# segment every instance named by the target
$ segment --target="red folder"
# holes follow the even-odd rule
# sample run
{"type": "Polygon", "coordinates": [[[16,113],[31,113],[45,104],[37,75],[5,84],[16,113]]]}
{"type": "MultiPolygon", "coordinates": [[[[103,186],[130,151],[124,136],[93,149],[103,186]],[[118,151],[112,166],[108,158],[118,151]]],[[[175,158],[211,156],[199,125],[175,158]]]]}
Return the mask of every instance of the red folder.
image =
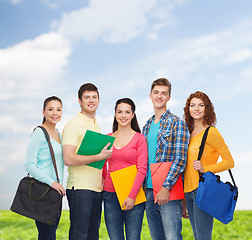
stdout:
{"type": "MultiPolygon", "coordinates": [[[[150,164],[151,175],[153,188],[154,199],[156,198],[156,194],[160,191],[165,180],[167,176],[169,171],[172,164],[172,162],[161,162],[157,163],[154,163],[150,164]]],[[[180,175],[177,181],[169,191],[169,200],[176,200],[183,199],[185,198],[184,194],[182,178],[181,175],[180,175]]]]}

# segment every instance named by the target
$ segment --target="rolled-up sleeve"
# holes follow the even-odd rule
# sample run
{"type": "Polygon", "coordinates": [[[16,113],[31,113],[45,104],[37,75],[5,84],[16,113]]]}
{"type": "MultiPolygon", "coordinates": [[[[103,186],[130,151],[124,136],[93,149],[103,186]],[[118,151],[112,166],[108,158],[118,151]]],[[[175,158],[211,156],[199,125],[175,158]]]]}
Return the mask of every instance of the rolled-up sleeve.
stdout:
{"type": "Polygon", "coordinates": [[[172,187],[176,182],[179,176],[184,170],[186,165],[187,157],[187,152],[188,146],[190,139],[190,135],[187,126],[184,121],[180,120],[174,125],[174,129],[172,129],[173,133],[173,145],[174,149],[173,151],[174,155],[173,160],[174,158],[173,163],[168,174],[166,179],[162,186],[166,188],[171,189],[172,187]]]}

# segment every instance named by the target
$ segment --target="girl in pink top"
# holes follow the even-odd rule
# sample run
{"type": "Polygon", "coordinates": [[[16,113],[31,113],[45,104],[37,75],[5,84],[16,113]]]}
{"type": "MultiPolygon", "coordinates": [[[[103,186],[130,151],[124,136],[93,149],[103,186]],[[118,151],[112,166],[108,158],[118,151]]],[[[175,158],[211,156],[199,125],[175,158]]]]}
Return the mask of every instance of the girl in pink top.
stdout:
{"type": "Polygon", "coordinates": [[[145,138],[140,132],[140,128],[139,128],[135,113],[135,104],[131,99],[127,98],[117,100],[115,108],[115,113],[113,127],[113,133],[109,134],[115,137],[112,156],[107,161],[103,168],[104,184],[104,209],[105,221],[109,236],[111,240],[124,239],[124,223],[125,225],[126,239],[131,240],[140,239],[144,209],[144,202],[135,206],[135,199],[138,192],[143,183],[147,170],[147,146],[145,138]],[[110,173],[117,170],[127,167],[135,164],[137,168],[137,173],[131,191],[123,204],[124,210],[122,210],[114,189],[113,183],[111,179],[110,173]]]}

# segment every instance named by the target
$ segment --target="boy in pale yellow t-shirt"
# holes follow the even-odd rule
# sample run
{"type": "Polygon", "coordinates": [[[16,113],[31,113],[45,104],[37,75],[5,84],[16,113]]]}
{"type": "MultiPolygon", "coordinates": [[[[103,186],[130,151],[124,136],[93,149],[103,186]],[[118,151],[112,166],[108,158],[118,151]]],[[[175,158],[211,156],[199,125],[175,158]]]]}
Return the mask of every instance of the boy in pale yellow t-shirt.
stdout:
{"type": "Polygon", "coordinates": [[[108,144],[99,154],[88,156],[78,155],[77,152],[84,136],[87,130],[90,130],[100,132],[100,128],[96,121],[95,117],[99,102],[99,93],[97,87],[89,82],[81,86],[78,92],[78,100],[81,108],[81,112],[67,123],[63,130],[62,136],[63,142],[63,155],[65,164],[68,168],[69,176],[68,176],[66,193],[70,211],[70,222],[69,239],[99,239],[99,230],[102,206],[102,170],[88,166],[87,164],[111,157],[113,149],[107,150],[108,144]]]}

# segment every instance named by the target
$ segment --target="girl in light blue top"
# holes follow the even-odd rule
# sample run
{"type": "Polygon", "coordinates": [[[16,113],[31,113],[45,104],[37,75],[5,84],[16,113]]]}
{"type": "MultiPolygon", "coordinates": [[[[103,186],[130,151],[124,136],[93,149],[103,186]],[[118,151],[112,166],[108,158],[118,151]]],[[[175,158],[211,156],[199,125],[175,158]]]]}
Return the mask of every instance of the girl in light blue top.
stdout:
{"type": "MultiPolygon", "coordinates": [[[[57,97],[53,96],[45,99],[42,113],[43,113],[44,117],[42,125],[47,131],[50,137],[51,142],[54,152],[60,183],[57,182],[56,174],[54,169],[52,160],[49,149],[48,143],[45,137],[44,133],[41,128],[36,128],[32,134],[28,146],[25,161],[25,168],[29,174],[30,174],[36,179],[40,181],[49,185],[60,193],[60,194],[65,195],[65,190],[62,185],[63,181],[63,175],[64,165],[62,149],[61,140],[61,136],[59,132],[56,128],[56,124],[60,121],[62,114],[62,101],[57,97]]],[[[56,231],[59,221],[60,217],[55,225],[49,225],[36,221],[35,220],[38,231],[38,240],[56,240],[56,231]]]]}

